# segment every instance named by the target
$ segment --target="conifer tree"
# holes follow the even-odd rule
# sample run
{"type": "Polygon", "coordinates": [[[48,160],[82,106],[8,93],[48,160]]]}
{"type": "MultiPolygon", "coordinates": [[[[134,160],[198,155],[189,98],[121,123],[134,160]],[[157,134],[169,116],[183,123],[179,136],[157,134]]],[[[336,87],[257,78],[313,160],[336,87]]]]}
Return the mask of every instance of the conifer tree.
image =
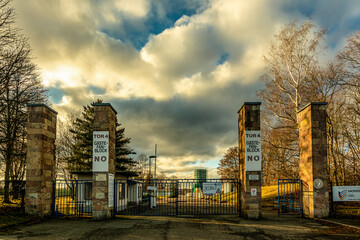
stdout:
{"type": "MultiPolygon", "coordinates": [[[[72,147],[72,152],[71,156],[67,160],[67,167],[69,171],[92,171],[92,151],[93,131],[94,109],[93,105],[83,106],[83,112],[81,113],[81,117],[76,119],[73,123],[73,125],[70,129],[70,133],[74,135],[74,143],[72,147]]],[[[134,154],[133,150],[127,145],[130,143],[130,138],[126,138],[124,134],[125,128],[122,128],[120,123],[118,123],[116,118],[116,133],[115,144],[116,148],[115,169],[117,171],[129,171],[134,164],[134,160],[129,155],[134,154]]],[[[98,99],[95,103],[102,103],[102,99],[98,99]]]]}

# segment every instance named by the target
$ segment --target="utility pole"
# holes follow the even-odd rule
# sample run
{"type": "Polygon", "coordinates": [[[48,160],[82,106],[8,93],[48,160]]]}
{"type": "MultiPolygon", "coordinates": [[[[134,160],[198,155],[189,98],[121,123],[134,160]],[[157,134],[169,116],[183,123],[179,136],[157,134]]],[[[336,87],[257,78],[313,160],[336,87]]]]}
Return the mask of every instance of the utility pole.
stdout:
{"type": "MultiPolygon", "coordinates": [[[[154,181],[156,178],[156,169],[157,155],[157,144],[155,144],[155,162],[154,177],[154,181]]],[[[154,185],[156,188],[156,181],[154,185]]]]}
{"type": "Polygon", "coordinates": [[[157,150],[157,144],[155,144],[155,155],[151,156],[149,156],[150,166],[150,172],[151,170],[151,159],[154,158],[155,160],[154,176],[153,181],[153,196],[151,197],[150,206],[152,207],[156,207],[156,199],[157,195],[156,184],[156,166],[157,150]]]}
{"type": "Polygon", "coordinates": [[[155,155],[149,156],[150,168],[150,176],[151,174],[151,159],[153,158],[155,159],[154,174],[154,179],[153,177],[154,182],[154,186],[156,186],[156,180],[155,182],[156,176],[156,168],[157,152],[157,144],[155,144],[155,155]]]}

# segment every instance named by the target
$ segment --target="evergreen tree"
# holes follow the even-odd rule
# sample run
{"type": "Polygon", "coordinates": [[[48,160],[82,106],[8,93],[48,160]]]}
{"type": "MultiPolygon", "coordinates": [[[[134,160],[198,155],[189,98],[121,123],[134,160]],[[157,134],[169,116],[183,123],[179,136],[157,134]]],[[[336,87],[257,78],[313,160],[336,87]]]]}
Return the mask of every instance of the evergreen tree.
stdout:
{"type": "MultiPolygon", "coordinates": [[[[67,167],[69,171],[92,171],[92,153],[93,131],[94,109],[93,105],[83,106],[83,112],[81,113],[81,117],[76,119],[73,123],[69,131],[74,137],[74,142],[72,146],[72,152],[71,156],[67,160],[67,167]]],[[[135,163],[129,155],[134,154],[132,149],[127,145],[130,143],[130,138],[126,138],[124,135],[125,128],[122,128],[120,123],[118,123],[116,118],[116,133],[115,144],[116,148],[115,169],[117,171],[130,171],[130,169],[135,163]]],[[[102,103],[102,100],[98,99],[95,103],[102,103]]]]}

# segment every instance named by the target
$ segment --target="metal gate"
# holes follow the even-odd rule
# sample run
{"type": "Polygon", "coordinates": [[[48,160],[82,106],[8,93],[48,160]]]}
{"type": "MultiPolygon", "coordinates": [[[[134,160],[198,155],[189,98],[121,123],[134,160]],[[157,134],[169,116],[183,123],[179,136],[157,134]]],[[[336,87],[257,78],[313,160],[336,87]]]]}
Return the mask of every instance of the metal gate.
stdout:
{"type": "Polygon", "coordinates": [[[120,215],[176,216],[179,215],[238,215],[240,203],[240,181],[237,179],[177,179],[137,180],[122,179],[116,180],[114,199],[115,214],[120,215]]]}
{"type": "Polygon", "coordinates": [[[92,180],[55,180],[53,183],[53,204],[52,204],[54,216],[57,217],[65,216],[66,217],[81,217],[92,216],[92,180]]]}
{"type": "Polygon", "coordinates": [[[278,214],[281,215],[302,215],[303,211],[302,205],[302,181],[298,179],[278,179],[278,214]]]}

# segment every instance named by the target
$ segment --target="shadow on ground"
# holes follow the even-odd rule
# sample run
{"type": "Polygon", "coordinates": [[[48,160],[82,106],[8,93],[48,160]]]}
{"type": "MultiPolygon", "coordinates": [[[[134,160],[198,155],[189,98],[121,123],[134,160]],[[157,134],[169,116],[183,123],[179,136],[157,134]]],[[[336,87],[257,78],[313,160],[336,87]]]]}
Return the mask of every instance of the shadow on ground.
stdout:
{"type": "Polygon", "coordinates": [[[28,226],[21,226],[14,228],[8,229],[4,232],[0,233],[0,239],[61,239],[84,240],[121,239],[165,239],[214,239],[218,240],[225,239],[306,239],[314,239],[318,240],[325,239],[360,239],[360,233],[347,229],[334,226],[326,226],[311,220],[287,216],[278,217],[276,212],[266,211],[263,215],[263,219],[258,221],[247,220],[234,216],[181,217],[154,217],[134,216],[118,217],[115,219],[101,222],[97,222],[87,219],[78,220],[66,219],[52,219],[41,223],[28,226]]]}

